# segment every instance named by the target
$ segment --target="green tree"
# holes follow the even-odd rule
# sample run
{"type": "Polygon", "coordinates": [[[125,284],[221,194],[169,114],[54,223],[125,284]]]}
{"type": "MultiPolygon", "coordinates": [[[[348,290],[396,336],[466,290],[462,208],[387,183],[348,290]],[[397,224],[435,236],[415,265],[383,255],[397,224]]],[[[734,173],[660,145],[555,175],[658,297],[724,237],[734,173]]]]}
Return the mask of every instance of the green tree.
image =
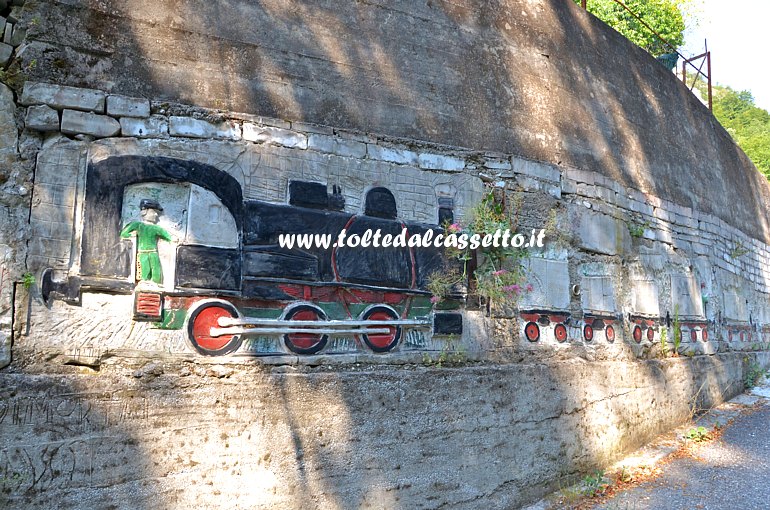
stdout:
{"type": "MultiPolygon", "coordinates": [[[[683,44],[685,25],[682,9],[693,0],[623,0],[625,5],[676,49],[683,44]]],[[[656,56],[674,51],[665,44],[653,33],[618,3],[614,0],[587,0],[587,10],[593,14],[623,35],[632,42],[656,56]]],[[[580,4],[580,0],[574,1],[580,4]]]]}
{"type": "MultiPolygon", "coordinates": [[[[763,109],[756,106],[752,94],[748,91],[736,91],[729,87],[716,85],[712,87],[713,99],[713,112],[715,116],[761,172],[770,180],[770,113],[763,109]]],[[[700,80],[696,85],[703,96],[707,93],[705,84],[700,80]]]]}

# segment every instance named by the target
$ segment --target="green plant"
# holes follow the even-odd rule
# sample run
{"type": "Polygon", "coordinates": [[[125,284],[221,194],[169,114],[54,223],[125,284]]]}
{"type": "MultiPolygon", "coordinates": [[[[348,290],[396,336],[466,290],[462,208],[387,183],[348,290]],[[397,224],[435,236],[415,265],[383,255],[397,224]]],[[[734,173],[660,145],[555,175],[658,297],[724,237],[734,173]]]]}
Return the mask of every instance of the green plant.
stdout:
{"type": "Polygon", "coordinates": [[[685,435],[686,438],[695,442],[702,442],[710,439],[711,437],[707,429],[703,426],[697,426],[699,427],[694,427],[687,431],[685,435]]]}
{"type": "Polygon", "coordinates": [[[27,272],[22,275],[22,284],[24,288],[28,290],[33,286],[36,281],[34,274],[27,272]]]}
{"type": "MultiPolygon", "coordinates": [[[[454,285],[465,282],[472,275],[468,272],[473,262],[477,264],[472,274],[476,294],[489,302],[494,302],[500,305],[516,305],[519,295],[532,290],[532,286],[524,283],[525,274],[523,260],[528,256],[524,246],[516,248],[511,246],[505,247],[498,237],[498,245],[473,246],[473,240],[463,245],[445,247],[448,256],[461,262],[463,272],[447,270],[429,275],[428,288],[433,294],[433,303],[443,300],[454,285]]],[[[509,240],[517,231],[519,214],[524,200],[520,195],[512,196],[509,206],[505,205],[504,189],[491,190],[470,212],[468,224],[462,225],[458,222],[444,225],[447,235],[451,234],[466,240],[490,238],[497,232],[509,232],[509,240]]]]}
{"type": "Polygon", "coordinates": [[[627,222],[628,229],[631,236],[635,238],[641,238],[644,234],[645,230],[651,226],[648,220],[643,223],[631,222],[627,222]]]}
{"type": "Polygon", "coordinates": [[[746,254],[749,253],[749,249],[745,247],[742,241],[737,241],[730,253],[730,257],[734,259],[746,254]]]}
{"type": "Polygon", "coordinates": [[[450,366],[456,366],[467,362],[467,355],[466,350],[462,347],[455,349],[454,348],[451,340],[444,345],[442,349],[434,359],[429,353],[423,353],[422,358],[423,365],[428,366],[433,366],[439,368],[445,365],[450,366]]]}
{"type": "MultiPolygon", "coordinates": [[[[754,362],[750,362],[747,367],[744,377],[744,385],[747,390],[753,387],[765,376],[766,372],[758,363],[754,362]]],[[[743,359],[748,360],[748,357],[743,359]]]]}
{"type": "Polygon", "coordinates": [[[587,497],[594,497],[603,494],[609,486],[604,477],[604,471],[598,470],[592,474],[585,477],[582,482],[582,487],[581,494],[587,497]]]}
{"type": "Polygon", "coordinates": [[[668,332],[667,328],[663,327],[661,328],[660,341],[660,347],[661,353],[664,357],[667,356],[668,352],[667,341],[667,332],[668,332]]]}
{"type": "MultiPolygon", "coordinates": [[[[683,44],[685,26],[684,15],[689,12],[687,7],[690,2],[686,0],[625,0],[624,4],[609,0],[588,0],[587,5],[587,10],[612,27],[632,42],[656,56],[671,52],[683,44]],[[640,18],[656,32],[653,32],[638,20],[636,16],[640,18]],[[656,33],[661,35],[669,44],[664,43],[657,37],[656,33]]],[[[579,4],[579,0],[574,1],[579,4]]]]}
{"type": "Polygon", "coordinates": [[[620,482],[627,483],[632,481],[633,479],[633,474],[628,470],[626,466],[623,466],[618,474],[618,479],[620,482]]]}
{"type": "Polygon", "coordinates": [[[678,355],[681,342],[682,338],[681,325],[679,314],[679,305],[677,304],[674,309],[674,317],[673,321],[674,335],[674,356],[678,355]]]}
{"type": "Polygon", "coordinates": [[[432,301],[435,303],[444,299],[449,295],[455,285],[462,282],[463,278],[456,268],[444,268],[443,270],[435,271],[428,276],[428,281],[426,285],[427,290],[433,295],[432,301]]]}

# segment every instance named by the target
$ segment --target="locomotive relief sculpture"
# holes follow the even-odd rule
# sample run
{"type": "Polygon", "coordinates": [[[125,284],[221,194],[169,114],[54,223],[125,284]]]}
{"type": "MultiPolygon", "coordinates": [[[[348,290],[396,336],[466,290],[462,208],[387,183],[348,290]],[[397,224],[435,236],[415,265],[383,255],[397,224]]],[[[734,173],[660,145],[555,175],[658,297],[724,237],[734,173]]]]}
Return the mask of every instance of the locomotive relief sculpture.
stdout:
{"type": "MultiPolygon", "coordinates": [[[[51,269],[44,272],[41,291],[46,302],[57,299],[78,304],[83,293],[133,294],[133,321],[152,323],[154,329],[182,331],[193,350],[208,356],[239,354],[319,353],[334,343],[333,352],[361,350],[378,353],[390,352],[407,343],[417,347],[432,335],[461,335],[462,315],[456,311],[434,311],[426,285],[429,274],[443,269],[447,261],[440,248],[389,247],[376,249],[314,246],[289,249],[278,245],[279,234],[336,235],[343,230],[359,235],[368,230],[394,235],[406,228],[410,235],[441,227],[399,220],[394,194],[382,185],[366,190],[361,212],[346,211],[341,187],[324,183],[289,180],[287,203],[280,204],[243,198],[241,186],[231,175],[198,163],[158,157],[118,156],[89,165],[87,172],[79,273],[60,280],[51,269]]],[[[437,217],[452,219],[452,202],[443,197],[437,217]]]]}

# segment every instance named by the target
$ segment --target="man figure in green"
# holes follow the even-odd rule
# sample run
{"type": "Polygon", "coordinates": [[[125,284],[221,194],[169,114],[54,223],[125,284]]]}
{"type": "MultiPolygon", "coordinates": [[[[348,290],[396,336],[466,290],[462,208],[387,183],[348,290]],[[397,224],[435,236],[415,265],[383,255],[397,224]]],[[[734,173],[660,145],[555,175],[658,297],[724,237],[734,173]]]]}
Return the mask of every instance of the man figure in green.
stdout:
{"type": "Polygon", "coordinates": [[[157,284],[161,284],[163,279],[160,258],[158,252],[158,238],[168,241],[172,241],[171,235],[164,229],[157,225],[160,214],[163,210],[158,201],[150,199],[141,199],[140,206],[142,221],[135,221],[128,224],[121,230],[120,237],[129,238],[132,232],[136,232],[137,242],[137,260],[138,264],[137,271],[138,279],[144,281],[151,281],[157,284]]]}

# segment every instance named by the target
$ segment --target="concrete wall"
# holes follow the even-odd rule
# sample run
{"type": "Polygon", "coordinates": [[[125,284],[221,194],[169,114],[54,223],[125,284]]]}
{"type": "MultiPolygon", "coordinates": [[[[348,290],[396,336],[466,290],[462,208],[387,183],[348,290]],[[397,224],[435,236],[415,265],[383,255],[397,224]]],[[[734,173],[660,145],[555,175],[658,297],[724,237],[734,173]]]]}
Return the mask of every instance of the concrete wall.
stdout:
{"type": "Polygon", "coordinates": [[[573,3],[565,0],[495,0],[479,2],[380,2],[340,5],[336,1],[230,1],[216,5],[190,1],[173,2],[68,0],[60,2],[28,2],[19,17],[29,26],[21,63],[30,79],[101,89],[117,93],[365,131],[480,150],[509,153],[566,167],[594,170],[624,185],[719,217],[753,236],[770,239],[765,211],[770,199],[769,187],[702,104],[651,57],[573,3]]]}
{"type": "Polygon", "coordinates": [[[161,360],[132,372],[132,366],[106,366],[98,373],[36,376],[0,374],[0,432],[4,502],[27,508],[113,508],[442,508],[516,508],[574,480],[578,475],[688,418],[695,392],[699,405],[707,405],[736,390],[732,386],[741,376],[741,355],[725,355],[632,363],[571,361],[454,368],[398,367],[351,365],[343,369],[276,367],[270,371],[256,366],[167,363],[161,360]]]}
{"type": "Polygon", "coordinates": [[[765,216],[769,186],[704,107],[663,67],[571,3],[559,0],[464,4],[344,4],[236,1],[212,3],[36,1],[2,11],[26,36],[12,42],[9,88],[0,87],[1,184],[0,191],[0,365],[10,364],[0,376],[0,498],[30,507],[100,505],[121,508],[217,507],[362,508],[519,507],[686,419],[694,408],[708,406],[740,392],[749,364],[770,365],[770,241],[765,216]],[[463,335],[412,338],[390,354],[376,354],[351,342],[333,343],[319,355],[299,356],[265,340],[213,361],[194,352],[182,330],[163,330],[131,318],[132,293],[86,290],[75,299],[41,301],[41,270],[51,268],[57,281],[80,278],[87,168],[112,156],[164,157],[206,165],[236,180],[245,198],[285,204],[290,178],[342,185],[347,213],[360,213],[364,190],[375,184],[393,189],[402,220],[435,223],[438,189],[453,188],[459,219],[493,187],[519,204],[521,230],[547,227],[546,248],[530,252],[527,280],[533,287],[514,310],[463,310],[463,335]],[[675,321],[681,322],[682,342],[677,359],[659,352],[665,330],[672,351],[675,321]],[[537,326],[537,341],[527,340],[525,325],[537,326]],[[21,283],[26,272],[38,279],[29,290],[21,283]]]}

